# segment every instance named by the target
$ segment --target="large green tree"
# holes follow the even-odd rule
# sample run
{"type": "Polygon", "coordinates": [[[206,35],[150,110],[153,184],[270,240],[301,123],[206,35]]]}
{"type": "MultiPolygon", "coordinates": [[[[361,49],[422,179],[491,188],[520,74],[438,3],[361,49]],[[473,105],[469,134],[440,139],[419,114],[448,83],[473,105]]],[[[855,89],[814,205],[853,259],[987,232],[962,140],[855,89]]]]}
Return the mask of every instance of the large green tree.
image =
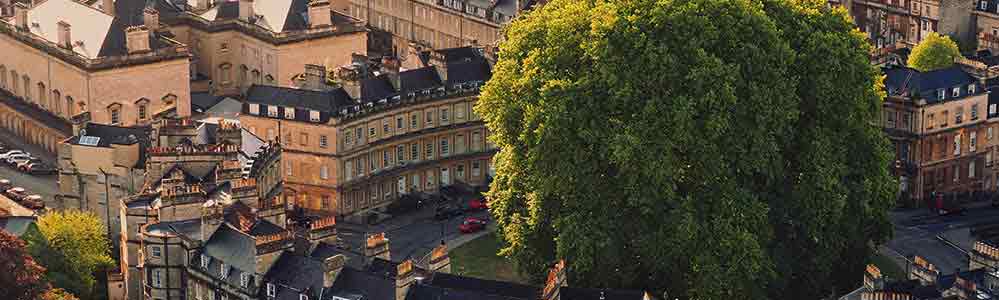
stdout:
{"type": "Polygon", "coordinates": [[[476,110],[484,118],[500,150],[495,159],[497,175],[489,195],[507,255],[524,271],[538,280],[553,259],[566,258],[574,285],[656,289],[675,297],[703,299],[812,299],[828,295],[834,288],[857,287],[863,265],[872,252],[870,245],[891,236],[886,215],[896,186],[887,172],[889,149],[875,124],[883,97],[877,72],[865,58],[869,47],[842,10],[828,9],[823,1],[765,0],[692,0],[650,1],[555,0],[509,25],[492,80],[487,83],[476,110]]]}
{"type": "Polygon", "coordinates": [[[913,49],[908,58],[907,63],[909,66],[920,71],[929,71],[946,68],[953,65],[955,59],[961,57],[961,53],[957,44],[947,36],[945,36],[932,32],[913,49]]]}
{"type": "Polygon", "coordinates": [[[76,210],[61,211],[49,212],[38,219],[37,224],[38,230],[26,233],[25,238],[29,244],[29,251],[47,270],[46,277],[54,287],[61,288],[83,299],[95,299],[103,297],[94,292],[96,281],[94,273],[101,272],[114,264],[109,254],[109,244],[104,224],[95,214],[76,210]]]}

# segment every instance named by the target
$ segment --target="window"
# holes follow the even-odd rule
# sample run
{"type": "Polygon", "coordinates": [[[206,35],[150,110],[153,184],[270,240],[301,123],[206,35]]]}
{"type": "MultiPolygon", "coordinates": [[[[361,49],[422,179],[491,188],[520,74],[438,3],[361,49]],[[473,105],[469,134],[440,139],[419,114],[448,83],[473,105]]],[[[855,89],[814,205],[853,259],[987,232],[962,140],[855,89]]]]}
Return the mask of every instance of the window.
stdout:
{"type": "Polygon", "coordinates": [[[246,287],[248,287],[250,276],[248,273],[242,273],[240,276],[240,285],[245,288],[246,287]]]}
{"type": "Polygon", "coordinates": [[[989,115],[993,115],[996,114],[997,110],[997,104],[990,104],[989,107],[989,115]]]}
{"type": "Polygon", "coordinates": [[[268,116],[271,117],[277,117],[278,113],[277,112],[277,107],[275,106],[268,106],[268,116]]]}
{"type": "Polygon", "coordinates": [[[40,82],[37,84],[39,101],[40,105],[44,107],[48,105],[46,97],[48,94],[48,92],[46,88],[44,83],[40,82]]]}
{"type": "Polygon", "coordinates": [[[206,269],[207,271],[210,261],[210,257],[209,257],[206,255],[202,254],[201,256],[200,254],[201,260],[201,265],[202,269],[206,269]]]}
{"type": "Polygon", "coordinates": [[[320,178],[326,180],[324,179],[328,179],[328,167],[324,165],[320,167],[320,178]]]}
{"type": "Polygon", "coordinates": [[[320,122],[320,112],[315,110],[310,110],[310,121],[315,122],[320,122]]]}
{"type": "Polygon", "coordinates": [[[976,146],[977,132],[972,131],[969,135],[969,151],[973,152],[974,151],[975,151],[976,146]]]}
{"type": "Polygon", "coordinates": [[[434,126],[433,125],[433,120],[434,122],[433,116],[433,112],[431,111],[429,111],[425,113],[426,117],[426,127],[434,126]]]}
{"type": "Polygon", "coordinates": [[[466,141],[464,135],[460,134],[457,134],[455,140],[456,140],[455,145],[455,153],[459,154],[465,152],[465,147],[466,141]]]}
{"type": "Polygon", "coordinates": [[[967,87],[967,92],[970,96],[970,94],[974,94],[976,91],[976,85],[974,84],[969,84],[967,87]]]}
{"type": "Polygon", "coordinates": [[[110,123],[115,125],[120,124],[121,119],[119,106],[113,106],[109,108],[110,119],[110,123]]]}
{"type": "Polygon", "coordinates": [[[295,119],[295,108],[285,107],[284,110],[284,115],[286,119],[295,119]]]}
{"type": "Polygon", "coordinates": [[[30,102],[31,100],[31,96],[30,77],[26,75],[24,75],[22,79],[24,88],[24,94],[23,96],[26,101],[30,102]]]}
{"type": "MultiPolygon", "coordinates": [[[[937,94],[938,94],[938,98],[942,100],[946,98],[946,94],[944,89],[938,89],[937,94]]],[[[924,25],[925,27],[925,24],[924,25]]]]}
{"type": "Polygon", "coordinates": [[[472,142],[471,147],[470,147],[472,151],[478,151],[480,150],[481,138],[480,132],[476,131],[472,133],[472,142]]]}
{"type": "Polygon", "coordinates": [[[941,113],[942,118],[941,119],[940,126],[941,128],[947,126],[947,122],[949,117],[949,112],[945,110],[941,113]]]}
{"type": "Polygon", "coordinates": [[[275,297],[276,293],[276,289],[275,285],[271,283],[267,283],[266,286],[266,295],[269,297],[275,297]]]}
{"type": "Polygon", "coordinates": [[[481,175],[481,171],[480,164],[478,161],[473,161],[472,164],[472,176],[474,177],[478,177],[481,175]]]}
{"type": "Polygon", "coordinates": [[[969,164],[968,171],[968,178],[974,178],[975,176],[975,161],[972,160],[969,164]]]}
{"type": "Polygon", "coordinates": [[[308,296],[304,294],[300,294],[299,300],[309,300],[309,297],[308,296]]]}
{"type": "Polygon", "coordinates": [[[418,127],[418,115],[414,113],[411,117],[410,128],[413,129],[417,129],[418,127]]]}
{"type": "Polygon", "coordinates": [[[73,114],[73,105],[74,101],[72,97],[70,96],[66,96],[66,116],[72,116],[73,114]]]}
{"type": "Polygon", "coordinates": [[[449,155],[449,142],[447,137],[443,137],[440,141],[440,148],[441,156],[445,156],[449,155]]]}
{"type": "Polygon", "coordinates": [[[162,255],[162,248],[159,246],[151,246],[151,256],[155,258],[160,258],[162,255]]]}
{"type": "Polygon", "coordinates": [[[448,108],[442,108],[441,111],[441,119],[442,123],[450,121],[449,120],[449,112],[448,108]]]}
{"type": "Polygon", "coordinates": [[[354,173],[353,175],[354,168],[353,167],[354,163],[350,162],[346,162],[344,166],[345,170],[344,174],[345,174],[347,180],[349,180],[353,177],[354,173]]]}
{"type": "Polygon", "coordinates": [[[960,151],[961,139],[961,135],[960,133],[956,135],[955,134],[954,141],[953,155],[960,155],[961,149],[960,151]]]}
{"type": "Polygon", "coordinates": [[[402,144],[397,146],[396,153],[396,162],[401,165],[405,160],[405,146],[406,145],[402,144]]]}
{"type": "Polygon", "coordinates": [[[355,133],[356,141],[359,145],[362,141],[363,135],[363,130],[361,127],[357,127],[356,129],[355,127],[355,133]]]}
{"type": "Polygon", "coordinates": [[[400,116],[396,118],[396,128],[398,131],[402,131],[404,127],[404,121],[402,116],[400,116]]]}
{"type": "Polygon", "coordinates": [[[383,164],[382,164],[384,168],[389,168],[391,165],[391,151],[390,149],[386,149],[382,151],[382,160],[383,164]]]}
{"type": "Polygon", "coordinates": [[[376,131],[375,127],[370,127],[369,130],[369,136],[371,137],[375,137],[376,135],[376,131]]]}
{"type": "Polygon", "coordinates": [[[432,160],[434,158],[433,143],[426,143],[425,146],[426,159],[428,160],[432,160]]]}
{"type": "Polygon", "coordinates": [[[418,143],[411,143],[410,146],[410,160],[419,160],[419,150],[418,143]]]}
{"type": "Polygon", "coordinates": [[[981,1],[980,4],[980,9],[982,10],[986,10],[987,8],[987,1],[981,1]]]}
{"type": "Polygon", "coordinates": [[[954,87],[953,89],[952,87],[952,97],[955,98],[956,98],[960,96],[960,90],[962,90],[958,87],[954,87]]]}
{"type": "Polygon", "coordinates": [[[455,118],[458,120],[463,120],[465,116],[464,117],[465,105],[463,102],[456,107],[455,114],[455,118]]]}
{"type": "Polygon", "coordinates": [[[202,294],[202,289],[203,289],[202,285],[198,284],[199,283],[194,283],[194,287],[193,287],[195,294],[195,299],[197,300],[201,300],[203,299],[202,294]]]}
{"type": "Polygon", "coordinates": [[[231,78],[231,64],[225,63],[219,66],[219,70],[221,77],[221,84],[226,85],[230,82],[231,78]]]}
{"type": "Polygon", "coordinates": [[[345,145],[351,145],[352,143],[352,135],[350,130],[347,130],[344,135],[344,141],[345,145]]]}
{"type": "Polygon", "coordinates": [[[137,109],[138,117],[141,120],[145,120],[147,117],[148,104],[145,102],[140,102],[137,109]]]}
{"type": "Polygon", "coordinates": [[[383,134],[387,135],[391,132],[391,128],[387,119],[382,121],[383,129],[383,134]]]}
{"type": "Polygon", "coordinates": [[[329,195],[322,195],[321,198],[321,208],[324,210],[329,210],[330,208],[331,200],[329,195]]]}
{"type": "MultiPolygon", "coordinates": [[[[327,148],[328,146],[328,139],[327,135],[320,135],[319,144],[321,148],[327,148]]],[[[347,133],[348,137],[349,135],[349,130],[347,133]]]]}
{"type": "Polygon", "coordinates": [[[955,111],[954,118],[955,116],[955,124],[959,124],[963,122],[963,109],[962,107],[958,107],[955,111]]]}
{"type": "Polygon", "coordinates": [[[229,274],[230,268],[223,262],[224,263],[220,263],[220,267],[219,272],[220,270],[220,276],[223,280],[227,278],[229,274]]]}
{"type": "Polygon", "coordinates": [[[465,165],[464,164],[460,164],[455,167],[456,171],[456,177],[460,179],[464,179],[464,169],[465,165]]]}
{"type": "Polygon", "coordinates": [[[162,287],[162,270],[153,270],[153,274],[152,272],[153,278],[153,286],[156,287],[162,287]]]}
{"type": "Polygon", "coordinates": [[[993,136],[993,129],[992,127],[988,127],[987,130],[987,140],[991,140],[993,136]]]}
{"type": "Polygon", "coordinates": [[[974,104],[971,106],[970,115],[971,120],[977,120],[978,116],[978,105],[976,104],[974,104]]]}
{"type": "Polygon", "coordinates": [[[289,160],[286,164],[286,175],[290,175],[289,176],[293,175],[293,163],[290,161],[289,160]]]}
{"type": "MultiPolygon", "coordinates": [[[[61,101],[62,99],[60,91],[56,90],[53,90],[52,94],[52,101],[51,103],[53,107],[53,111],[61,115],[62,113],[61,101]]],[[[4,72],[0,71],[0,75],[4,74],[2,73],[4,72]]]]}

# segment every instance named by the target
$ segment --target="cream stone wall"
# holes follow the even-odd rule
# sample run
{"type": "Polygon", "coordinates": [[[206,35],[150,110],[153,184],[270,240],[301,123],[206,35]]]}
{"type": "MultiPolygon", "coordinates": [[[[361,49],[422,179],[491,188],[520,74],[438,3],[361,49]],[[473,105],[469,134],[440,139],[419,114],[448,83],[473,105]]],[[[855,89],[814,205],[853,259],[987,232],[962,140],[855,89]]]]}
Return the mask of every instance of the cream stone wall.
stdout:
{"type": "MultiPolygon", "coordinates": [[[[501,38],[501,25],[441,6],[433,2],[410,0],[350,0],[348,14],[356,18],[368,21],[369,25],[388,32],[409,41],[419,42],[436,49],[453,48],[467,45],[473,41],[480,45],[495,45],[501,38]]],[[[396,45],[397,51],[402,49],[406,45],[396,45]]]]}
{"type": "Polygon", "coordinates": [[[90,86],[92,97],[87,105],[90,109],[93,123],[111,124],[111,112],[109,108],[116,104],[121,106],[120,125],[125,126],[147,123],[153,114],[169,107],[176,106],[177,114],[183,117],[190,115],[189,59],[179,59],[151,64],[138,65],[132,67],[102,71],[91,74],[90,86]],[[146,119],[140,119],[138,115],[138,104],[147,99],[148,107],[146,119]],[[170,100],[174,104],[167,104],[170,100]]]}
{"type": "Polygon", "coordinates": [[[283,86],[292,86],[291,77],[303,72],[305,64],[312,64],[332,66],[339,66],[351,63],[351,54],[367,54],[367,32],[358,32],[360,33],[345,34],[322,39],[309,40],[295,43],[280,45],[277,57],[277,84],[283,86]]]}

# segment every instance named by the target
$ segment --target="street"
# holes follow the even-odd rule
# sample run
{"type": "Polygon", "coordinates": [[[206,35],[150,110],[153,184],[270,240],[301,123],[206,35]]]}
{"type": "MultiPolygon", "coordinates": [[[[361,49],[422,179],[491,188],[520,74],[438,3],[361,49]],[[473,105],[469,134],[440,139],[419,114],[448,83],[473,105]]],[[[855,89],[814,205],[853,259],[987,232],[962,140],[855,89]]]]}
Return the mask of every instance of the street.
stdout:
{"type": "Polygon", "coordinates": [[[901,256],[910,257],[914,255],[919,255],[934,265],[943,273],[949,273],[959,270],[968,270],[968,257],[966,253],[972,248],[974,240],[970,235],[970,228],[980,225],[999,222],[999,209],[991,208],[988,203],[972,203],[963,215],[947,216],[939,216],[931,215],[927,209],[918,209],[892,212],[890,216],[895,227],[895,237],[882,247],[882,253],[892,258],[905,271],[905,261],[901,256]]]}
{"type": "MultiPolygon", "coordinates": [[[[25,188],[29,194],[37,194],[42,196],[47,208],[54,209],[63,209],[56,201],[54,197],[58,191],[58,175],[29,175],[18,171],[4,164],[0,164],[0,179],[7,179],[11,181],[13,185],[25,188]]],[[[30,153],[34,156],[39,158],[46,163],[57,165],[54,154],[46,152],[39,147],[25,143],[15,135],[7,130],[0,129],[0,141],[10,149],[20,149],[30,153]]]]}

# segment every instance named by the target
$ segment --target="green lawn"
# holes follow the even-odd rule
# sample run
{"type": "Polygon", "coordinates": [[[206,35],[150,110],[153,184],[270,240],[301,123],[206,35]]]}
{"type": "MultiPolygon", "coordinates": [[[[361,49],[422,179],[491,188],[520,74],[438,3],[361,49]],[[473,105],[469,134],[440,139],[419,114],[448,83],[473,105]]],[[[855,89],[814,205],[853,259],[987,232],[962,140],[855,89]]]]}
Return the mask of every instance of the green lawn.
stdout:
{"type": "Polygon", "coordinates": [[[907,278],[902,268],[893,260],[889,257],[884,254],[879,253],[874,256],[871,262],[878,267],[883,275],[884,276],[894,279],[903,280],[907,278]]]}
{"type": "Polygon", "coordinates": [[[449,254],[452,266],[452,273],[454,274],[485,279],[503,281],[510,281],[520,283],[527,282],[517,273],[513,264],[504,258],[497,255],[500,245],[496,238],[495,234],[491,233],[467,243],[453,250],[449,254]]]}

